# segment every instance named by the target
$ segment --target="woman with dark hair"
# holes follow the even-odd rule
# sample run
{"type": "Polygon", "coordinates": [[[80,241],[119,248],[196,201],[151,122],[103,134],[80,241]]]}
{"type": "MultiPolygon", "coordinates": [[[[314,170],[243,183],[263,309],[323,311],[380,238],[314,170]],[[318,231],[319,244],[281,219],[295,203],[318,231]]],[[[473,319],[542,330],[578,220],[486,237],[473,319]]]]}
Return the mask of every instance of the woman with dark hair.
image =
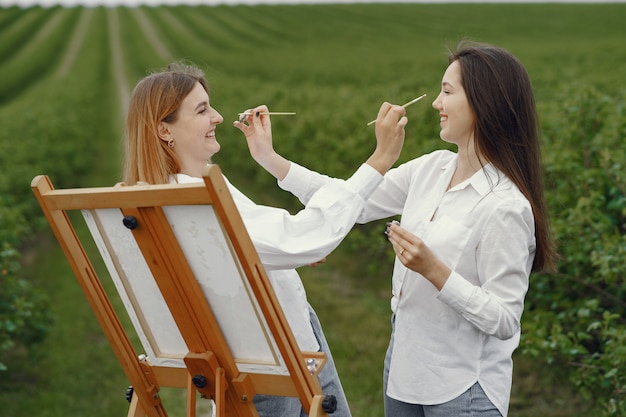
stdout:
{"type": "MultiPolygon", "coordinates": [[[[456,416],[507,416],[512,378],[512,354],[520,341],[520,324],[531,271],[549,270],[553,268],[555,253],[550,237],[549,224],[543,192],[539,138],[535,105],[529,76],[520,62],[506,50],[488,45],[461,45],[457,52],[451,54],[448,68],[443,76],[440,93],[432,105],[440,113],[440,139],[456,145],[457,152],[441,150],[419,157],[387,172],[382,183],[371,196],[358,220],[364,222],[401,214],[401,223],[390,222],[385,232],[396,253],[392,282],[392,333],[384,367],[385,414],[390,417],[419,416],[433,417],[456,416]]],[[[311,186],[301,190],[301,184],[323,184],[323,177],[309,171],[281,183],[306,203],[316,188],[311,186]]]]}
{"type": "Polygon", "coordinates": [[[387,174],[383,185],[371,200],[372,212],[390,212],[402,206],[402,226],[390,224],[386,232],[397,256],[393,279],[393,331],[385,362],[385,409],[388,416],[443,416],[474,415],[499,417],[507,416],[512,378],[512,355],[520,340],[520,323],[531,271],[552,270],[555,254],[551,241],[543,188],[538,123],[530,78],[522,64],[512,55],[503,49],[487,45],[462,45],[450,58],[450,63],[442,79],[441,92],[432,105],[440,114],[441,140],[457,145],[457,152],[439,151],[414,160],[387,174]],[[385,190],[394,195],[398,203],[380,203],[385,190]]]}

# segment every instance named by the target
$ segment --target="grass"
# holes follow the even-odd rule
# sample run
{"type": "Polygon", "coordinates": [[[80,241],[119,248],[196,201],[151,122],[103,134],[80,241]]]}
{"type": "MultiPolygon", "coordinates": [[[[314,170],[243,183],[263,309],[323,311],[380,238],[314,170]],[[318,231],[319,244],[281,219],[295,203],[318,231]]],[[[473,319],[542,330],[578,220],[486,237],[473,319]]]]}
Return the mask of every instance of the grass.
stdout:
{"type": "MultiPolygon", "coordinates": [[[[75,416],[110,415],[125,415],[129,405],[125,397],[128,382],[80,287],[52,233],[43,233],[38,238],[37,251],[25,250],[23,275],[45,289],[51,299],[65,301],[53,303],[52,312],[55,319],[55,324],[45,343],[28,350],[21,349],[13,352],[12,372],[8,372],[8,378],[0,379],[0,402],[3,406],[1,415],[7,417],[31,415],[50,417],[70,414],[75,416]],[[17,396],[32,399],[29,401],[11,401],[17,396]]],[[[139,340],[134,332],[121,302],[117,296],[112,281],[103,278],[102,284],[138,353],[142,352],[139,340]]],[[[164,389],[160,392],[164,404],[168,405],[168,415],[175,417],[185,415],[185,392],[175,389],[164,389]]],[[[72,213],[71,219],[92,262],[96,257],[97,250],[90,238],[86,226],[78,213],[72,213]]],[[[95,262],[94,267],[99,276],[106,277],[105,266],[95,262]]],[[[211,408],[207,401],[198,401],[198,412],[205,412],[211,408]]]]}
{"type": "Polygon", "coordinates": [[[124,390],[127,385],[123,372],[113,353],[65,259],[64,255],[51,234],[44,234],[35,242],[37,252],[26,251],[24,276],[46,289],[51,301],[55,323],[45,343],[29,351],[17,352],[9,372],[0,379],[0,400],[3,416],[12,417],[29,415],[42,417],[67,415],[82,416],[94,415],[94,409],[104,410],[105,415],[123,415],[128,406],[124,398],[124,390]]]}

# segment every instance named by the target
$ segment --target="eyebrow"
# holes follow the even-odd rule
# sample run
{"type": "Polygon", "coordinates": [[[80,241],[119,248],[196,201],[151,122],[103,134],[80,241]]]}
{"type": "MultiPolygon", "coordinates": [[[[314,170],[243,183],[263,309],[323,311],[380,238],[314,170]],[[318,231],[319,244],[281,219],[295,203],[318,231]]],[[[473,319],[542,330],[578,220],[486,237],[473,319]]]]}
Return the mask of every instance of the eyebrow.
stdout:
{"type": "Polygon", "coordinates": [[[207,106],[208,108],[208,101],[203,101],[199,103],[198,103],[195,108],[194,110],[197,110],[204,106],[207,106]]]}

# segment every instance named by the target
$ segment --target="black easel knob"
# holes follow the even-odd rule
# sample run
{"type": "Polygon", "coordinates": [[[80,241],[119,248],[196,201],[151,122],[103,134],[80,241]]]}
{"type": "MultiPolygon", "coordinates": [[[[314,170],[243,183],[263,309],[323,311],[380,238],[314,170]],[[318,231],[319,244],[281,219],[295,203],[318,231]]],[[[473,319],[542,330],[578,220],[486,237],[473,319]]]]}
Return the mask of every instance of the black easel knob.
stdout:
{"type": "Polygon", "coordinates": [[[192,383],[198,388],[202,388],[206,387],[207,383],[207,380],[205,376],[201,375],[194,375],[192,379],[192,383]]]}
{"type": "Polygon", "coordinates": [[[124,226],[131,230],[132,230],[138,227],[138,223],[137,219],[133,216],[126,216],[123,218],[123,222],[124,226]]]}
{"type": "Polygon", "coordinates": [[[133,387],[131,386],[129,386],[126,390],[125,396],[126,400],[130,403],[131,402],[134,391],[133,387]]]}
{"type": "Polygon", "coordinates": [[[325,412],[330,414],[335,412],[337,408],[337,401],[335,396],[333,395],[326,395],[322,402],[322,408],[325,412]]]}

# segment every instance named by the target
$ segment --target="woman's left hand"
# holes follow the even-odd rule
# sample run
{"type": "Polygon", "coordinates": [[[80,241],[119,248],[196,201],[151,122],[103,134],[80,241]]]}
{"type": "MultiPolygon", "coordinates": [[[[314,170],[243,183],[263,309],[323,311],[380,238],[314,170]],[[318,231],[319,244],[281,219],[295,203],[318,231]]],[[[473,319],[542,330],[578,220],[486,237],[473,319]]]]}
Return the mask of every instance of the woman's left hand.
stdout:
{"type": "Polygon", "coordinates": [[[452,271],[440,260],[435,255],[422,239],[403,228],[395,221],[387,224],[387,228],[385,232],[389,241],[391,242],[396,255],[402,264],[408,268],[420,274],[430,281],[438,290],[442,289],[449,276],[452,271]]]}

